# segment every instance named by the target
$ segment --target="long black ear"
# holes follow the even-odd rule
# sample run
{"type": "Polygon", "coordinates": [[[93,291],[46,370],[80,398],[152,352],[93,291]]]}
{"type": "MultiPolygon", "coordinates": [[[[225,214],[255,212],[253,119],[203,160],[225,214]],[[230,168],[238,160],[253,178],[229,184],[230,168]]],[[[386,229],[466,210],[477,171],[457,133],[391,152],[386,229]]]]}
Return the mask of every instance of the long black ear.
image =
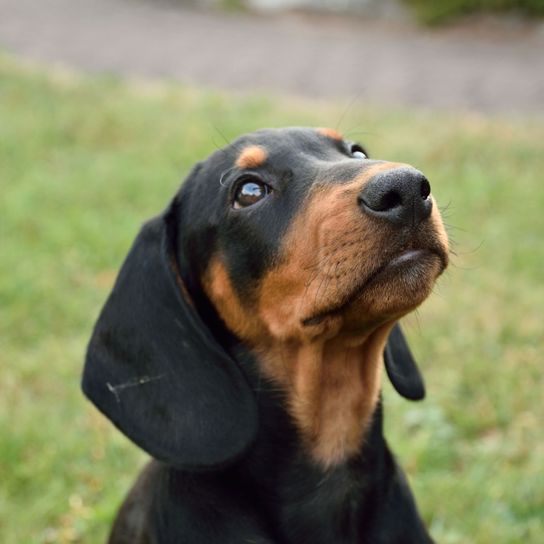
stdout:
{"type": "Polygon", "coordinates": [[[397,323],[393,328],[389,336],[384,353],[385,367],[390,380],[396,391],[402,396],[411,400],[422,400],[425,396],[425,388],[422,376],[418,368],[399,324],[397,323]]]}
{"type": "Polygon", "coordinates": [[[112,292],[101,313],[89,344],[82,383],[85,394],[123,433],[154,457],[179,468],[207,468],[221,466],[238,457],[254,439],[257,428],[257,410],[254,396],[240,369],[213,337],[178,284],[169,216],[165,214],[144,225],[125,261],[112,292]]]}

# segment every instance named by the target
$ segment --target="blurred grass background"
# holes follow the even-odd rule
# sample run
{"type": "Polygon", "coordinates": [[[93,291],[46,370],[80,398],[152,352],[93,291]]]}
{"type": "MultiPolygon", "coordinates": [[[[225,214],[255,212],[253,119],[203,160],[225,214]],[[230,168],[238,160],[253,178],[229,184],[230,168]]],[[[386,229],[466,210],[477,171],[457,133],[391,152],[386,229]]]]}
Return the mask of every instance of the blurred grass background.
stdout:
{"type": "Polygon", "coordinates": [[[456,255],[429,302],[404,325],[427,381],[428,398],[415,405],[399,398],[387,384],[385,390],[387,436],[408,473],[424,517],[438,543],[544,543],[544,443],[542,439],[544,264],[544,120],[390,110],[342,103],[306,102],[291,99],[215,93],[169,84],[124,83],[114,79],[94,79],[21,67],[8,58],[0,56],[0,371],[0,543],[5,544],[38,543],[103,542],[117,507],[145,458],[92,408],[79,391],[79,380],[85,347],[95,319],[141,222],[164,208],[191,165],[234,136],[259,127],[291,125],[339,126],[345,135],[363,141],[373,156],[412,163],[426,173],[444,213],[456,255]]]}
{"type": "Polygon", "coordinates": [[[502,15],[509,14],[513,16],[529,18],[530,17],[540,17],[544,16],[544,0],[429,0],[403,0],[405,4],[411,7],[417,19],[425,24],[434,25],[449,23],[461,17],[469,15],[484,15],[482,14],[502,15]]]}

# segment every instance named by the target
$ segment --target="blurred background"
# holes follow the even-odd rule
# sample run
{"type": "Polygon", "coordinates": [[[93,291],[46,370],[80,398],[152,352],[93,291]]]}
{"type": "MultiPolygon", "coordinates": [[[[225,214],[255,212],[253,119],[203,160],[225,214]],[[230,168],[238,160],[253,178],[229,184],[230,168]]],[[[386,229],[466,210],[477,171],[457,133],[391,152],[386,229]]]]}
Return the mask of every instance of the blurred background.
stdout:
{"type": "Polygon", "coordinates": [[[406,469],[424,517],[438,543],[544,543],[543,341],[544,275],[544,0],[19,0],[0,0],[0,541],[4,543],[97,543],[104,540],[118,505],[146,458],[84,400],[78,386],[85,348],[93,324],[141,222],[163,209],[192,165],[239,134],[266,126],[304,125],[332,127],[365,145],[372,157],[411,163],[426,173],[447,223],[453,250],[451,266],[422,308],[404,326],[427,381],[427,400],[418,404],[403,400],[385,383],[386,425],[389,442],[406,469]]]}

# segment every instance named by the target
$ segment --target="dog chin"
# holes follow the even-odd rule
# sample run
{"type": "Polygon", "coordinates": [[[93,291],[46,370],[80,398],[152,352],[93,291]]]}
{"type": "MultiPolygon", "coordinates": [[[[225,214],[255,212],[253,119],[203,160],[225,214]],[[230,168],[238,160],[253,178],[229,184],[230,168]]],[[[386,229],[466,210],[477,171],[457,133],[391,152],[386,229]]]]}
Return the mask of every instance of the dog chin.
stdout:
{"type": "Polygon", "coordinates": [[[371,280],[355,302],[349,306],[347,318],[349,319],[357,314],[365,321],[369,319],[373,320],[398,318],[413,310],[423,302],[430,294],[437,278],[443,270],[443,261],[439,255],[431,251],[414,250],[405,253],[394,259],[371,280]]]}
{"type": "Polygon", "coordinates": [[[444,260],[438,253],[427,250],[409,250],[397,256],[373,273],[362,283],[362,287],[358,288],[339,305],[331,304],[326,310],[315,313],[312,317],[302,320],[303,327],[321,331],[330,329],[361,332],[371,330],[389,321],[398,319],[416,308],[429,296],[436,280],[445,267],[444,260]]]}

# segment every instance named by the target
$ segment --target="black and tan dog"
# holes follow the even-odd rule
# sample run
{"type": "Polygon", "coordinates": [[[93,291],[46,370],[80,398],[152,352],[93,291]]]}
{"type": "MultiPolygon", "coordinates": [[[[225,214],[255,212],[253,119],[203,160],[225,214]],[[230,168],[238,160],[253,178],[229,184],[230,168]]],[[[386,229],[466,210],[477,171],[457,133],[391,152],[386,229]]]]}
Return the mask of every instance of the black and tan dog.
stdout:
{"type": "Polygon", "coordinates": [[[424,396],[423,383],[396,321],[424,301],[449,260],[447,238],[426,177],[409,165],[367,159],[361,147],[345,140],[333,130],[292,128],[260,131],[242,137],[195,167],[165,212],[144,225],[127,258],[97,324],[89,346],[83,381],[84,392],[117,427],[155,459],[145,469],[121,508],[110,538],[110,543],[151,544],[288,544],[431,543],[403,474],[391,454],[382,435],[380,384],[383,353],[389,378],[399,393],[414,400],[424,396]]]}

